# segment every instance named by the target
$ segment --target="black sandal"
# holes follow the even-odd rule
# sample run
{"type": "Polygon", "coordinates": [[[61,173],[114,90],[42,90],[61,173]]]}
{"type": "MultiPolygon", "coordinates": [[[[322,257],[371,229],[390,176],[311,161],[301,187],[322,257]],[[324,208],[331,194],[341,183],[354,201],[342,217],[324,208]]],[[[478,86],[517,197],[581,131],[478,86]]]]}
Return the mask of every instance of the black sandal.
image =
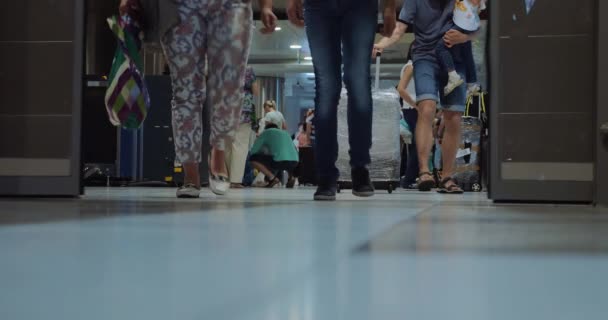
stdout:
{"type": "Polygon", "coordinates": [[[274,178],[269,181],[269,183],[264,187],[267,188],[274,188],[278,183],[279,185],[280,181],[276,176],[274,178]]]}
{"type": "Polygon", "coordinates": [[[439,193],[444,194],[462,194],[465,192],[458,185],[455,180],[451,177],[446,177],[448,178],[443,179],[440,184],[440,188],[436,191],[439,193]],[[452,184],[446,187],[446,185],[450,182],[452,182],[452,184]]]}
{"type": "Polygon", "coordinates": [[[432,190],[432,189],[436,187],[436,184],[435,179],[432,173],[428,172],[421,172],[419,175],[418,190],[422,192],[428,192],[432,190]],[[423,180],[422,177],[425,176],[429,176],[432,178],[428,180],[423,180]]]}

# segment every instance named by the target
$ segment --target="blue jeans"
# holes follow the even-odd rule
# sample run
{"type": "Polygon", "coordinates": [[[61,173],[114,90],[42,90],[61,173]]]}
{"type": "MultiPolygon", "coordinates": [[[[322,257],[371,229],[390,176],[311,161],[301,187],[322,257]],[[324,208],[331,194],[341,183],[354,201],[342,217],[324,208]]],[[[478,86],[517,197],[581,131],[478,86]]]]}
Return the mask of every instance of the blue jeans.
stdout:
{"type": "MultiPolygon", "coordinates": [[[[417,103],[427,100],[433,100],[439,104],[438,109],[464,113],[466,101],[466,86],[460,86],[453,91],[450,95],[446,96],[443,93],[443,89],[447,83],[448,79],[447,73],[442,70],[437,60],[433,57],[423,57],[415,60],[414,65],[414,78],[416,87],[417,103]]],[[[459,73],[461,77],[465,78],[465,67],[461,55],[454,54],[455,69],[459,73]]]]}
{"type": "MultiPolygon", "coordinates": [[[[441,39],[438,43],[435,51],[439,62],[445,73],[456,69],[454,61],[453,55],[458,54],[462,58],[465,69],[465,78],[467,83],[477,83],[477,72],[472,49],[472,42],[470,41],[448,48],[441,39]]],[[[459,31],[464,34],[470,34],[473,32],[462,29],[456,26],[452,29],[459,31]]]]}
{"type": "Polygon", "coordinates": [[[363,167],[371,163],[370,152],[372,141],[372,105],[370,63],[377,23],[377,0],[305,0],[305,14],[306,30],[313,60],[316,86],[315,106],[316,106],[314,122],[316,133],[315,149],[317,173],[320,179],[327,181],[339,179],[339,172],[335,165],[338,155],[337,126],[337,109],[343,80],[348,91],[348,119],[351,167],[363,167]],[[342,76],[342,63],[344,67],[344,75],[342,76]]]}

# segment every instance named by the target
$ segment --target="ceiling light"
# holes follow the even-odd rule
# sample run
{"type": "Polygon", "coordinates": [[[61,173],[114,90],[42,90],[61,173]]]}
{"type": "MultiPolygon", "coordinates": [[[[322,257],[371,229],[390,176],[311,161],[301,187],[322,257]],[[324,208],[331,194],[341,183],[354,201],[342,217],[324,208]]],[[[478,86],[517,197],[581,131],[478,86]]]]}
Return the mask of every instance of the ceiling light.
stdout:
{"type": "Polygon", "coordinates": [[[280,31],[283,29],[281,27],[277,26],[276,28],[275,26],[275,31],[280,31]]]}
{"type": "Polygon", "coordinates": [[[303,58],[305,59],[304,60],[310,61],[314,59],[311,58],[313,57],[307,56],[303,58]]]}
{"type": "Polygon", "coordinates": [[[290,48],[293,49],[300,49],[303,47],[300,45],[291,45],[290,48]]]}

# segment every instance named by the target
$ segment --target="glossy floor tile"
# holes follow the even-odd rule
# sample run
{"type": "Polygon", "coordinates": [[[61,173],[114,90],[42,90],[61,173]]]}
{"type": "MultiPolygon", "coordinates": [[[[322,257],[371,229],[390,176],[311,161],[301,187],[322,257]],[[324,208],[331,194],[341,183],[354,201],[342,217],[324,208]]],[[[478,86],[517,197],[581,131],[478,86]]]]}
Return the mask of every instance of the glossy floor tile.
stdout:
{"type": "Polygon", "coordinates": [[[207,192],[198,200],[177,201],[172,189],[89,189],[83,199],[1,199],[0,209],[0,319],[101,319],[327,320],[392,319],[465,319],[469,320],[522,319],[605,319],[608,315],[608,276],[608,211],[584,206],[494,205],[481,194],[454,196],[400,192],[391,195],[381,192],[373,199],[358,199],[344,192],[335,203],[310,202],[314,190],[241,190],[219,199],[207,192]]]}

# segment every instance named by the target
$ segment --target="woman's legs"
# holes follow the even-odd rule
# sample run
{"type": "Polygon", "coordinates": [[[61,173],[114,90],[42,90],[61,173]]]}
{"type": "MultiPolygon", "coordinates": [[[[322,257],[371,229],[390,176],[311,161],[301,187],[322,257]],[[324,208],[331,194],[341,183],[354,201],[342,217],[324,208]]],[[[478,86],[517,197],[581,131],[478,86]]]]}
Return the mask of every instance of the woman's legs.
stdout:
{"type": "Polygon", "coordinates": [[[212,173],[218,175],[227,175],[225,152],[232,145],[239,123],[243,97],[242,89],[251,40],[252,20],[252,12],[250,3],[237,2],[226,0],[230,7],[214,14],[208,20],[207,40],[208,58],[208,97],[211,108],[211,136],[210,140],[212,149],[210,168],[212,173]]]}
{"type": "Polygon", "coordinates": [[[199,164],[201,160],[202,124],[202,102],[205,98],[205,82],[203,73],[205,57],[206,28],[204,19],[198,13],[197,8],[184,4],[182,10],[182,23],[169,31],[162,41],[164,52],[167,58],[171,72],[173,90],[172,111],[172,120],[176,157],[179,162],[184,166],[186,184],[190,183],[200,186],[199,164]]]}

